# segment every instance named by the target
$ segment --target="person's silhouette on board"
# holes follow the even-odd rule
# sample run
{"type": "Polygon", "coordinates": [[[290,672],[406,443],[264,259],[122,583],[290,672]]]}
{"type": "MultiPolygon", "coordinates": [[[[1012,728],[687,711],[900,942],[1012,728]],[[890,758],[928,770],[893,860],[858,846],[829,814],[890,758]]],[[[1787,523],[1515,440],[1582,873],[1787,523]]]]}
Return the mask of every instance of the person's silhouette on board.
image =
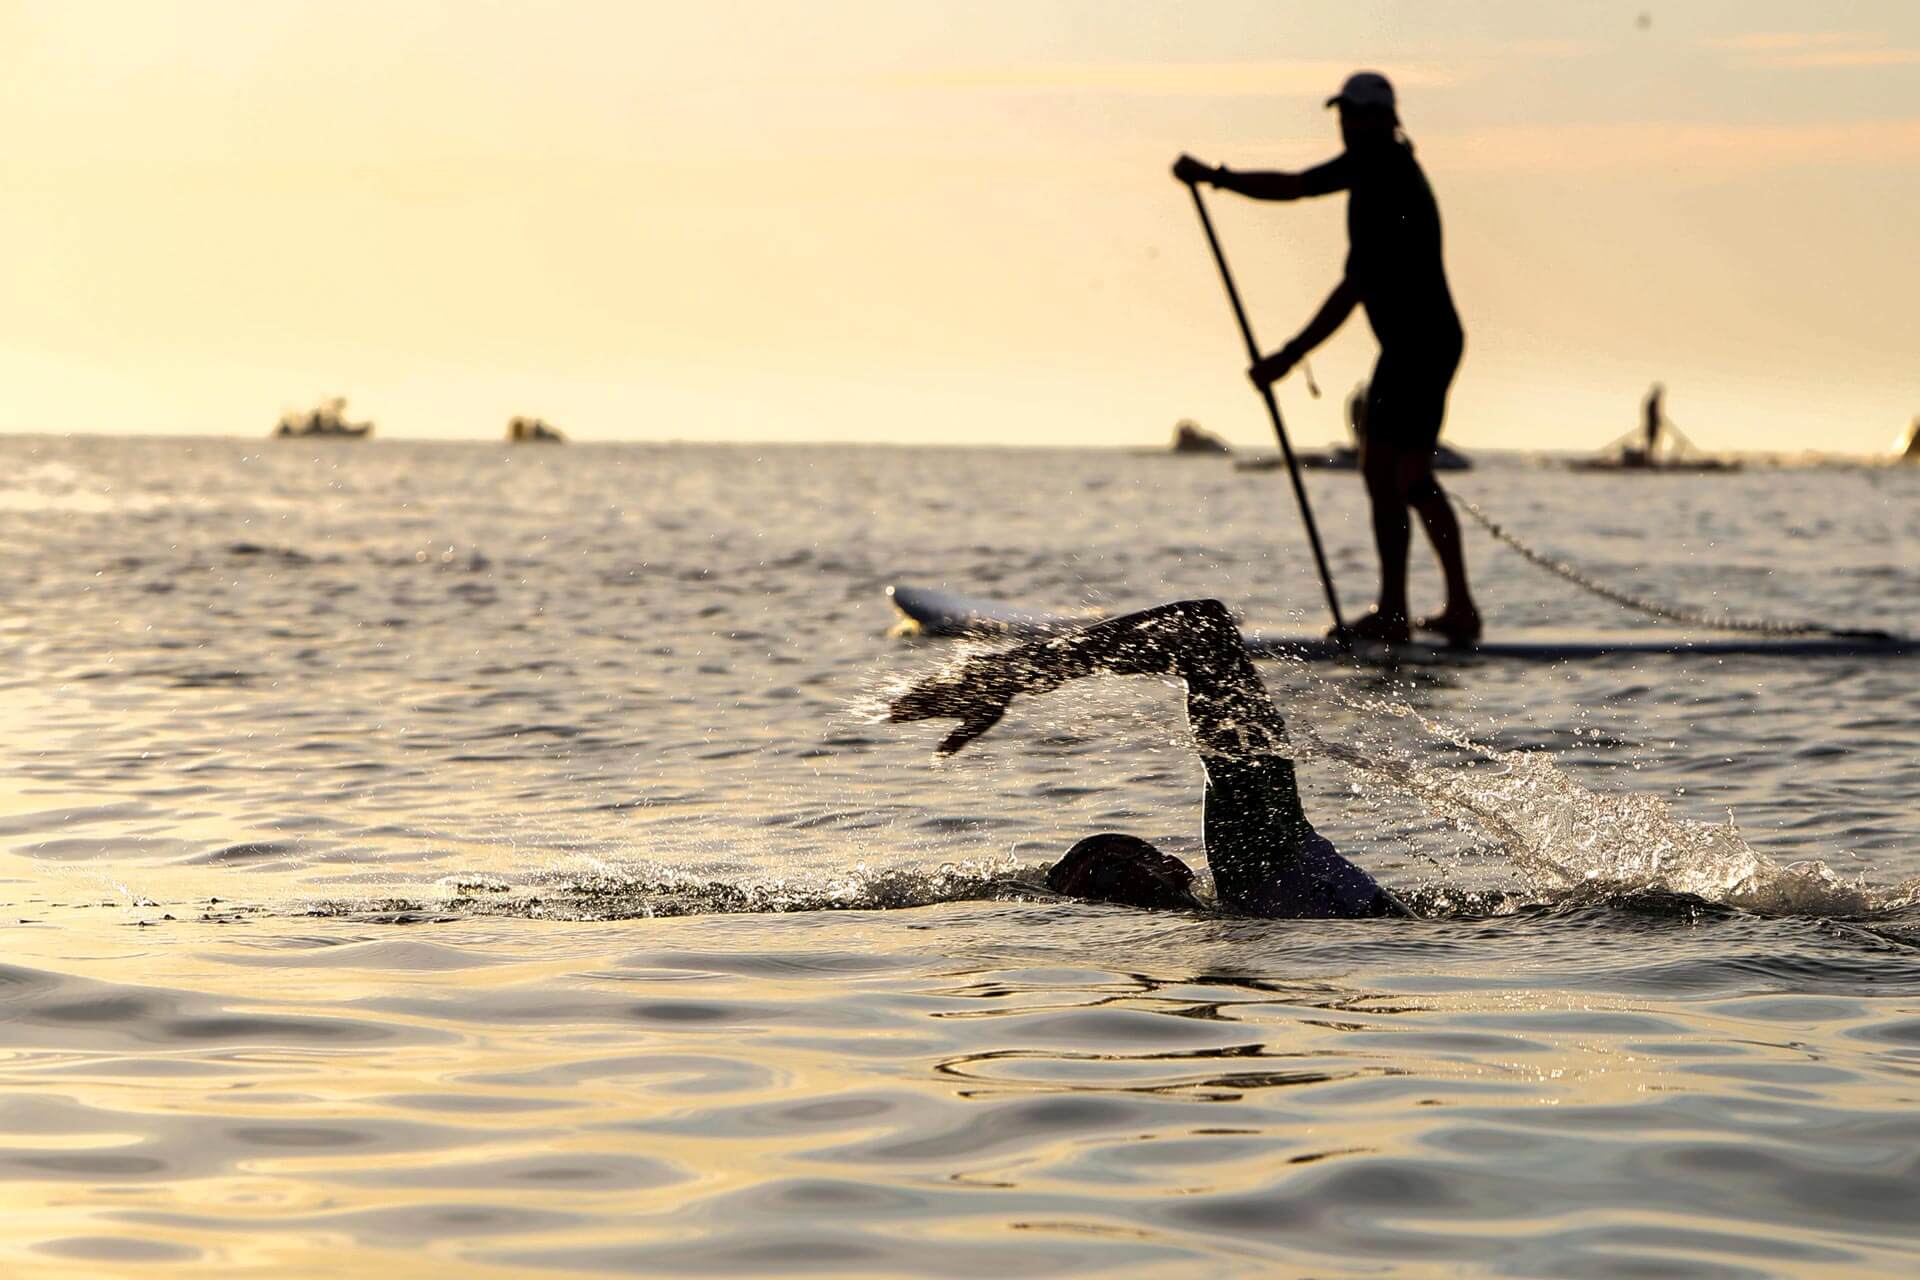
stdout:
{"type": "Polygon", "coordinates": [[[1647,462],[1651,464],[1655,458],[1656,450],[1664,421],[1663,402],[1664,387],[1657,382],[1652,385],[1643,405],[1644,448],[1647,462]]]}
{"type": "Polygon", "coordinates": [[[1411,508],[1419,513],[1446,577],[1446,608],[1418,624],[1456,644],[1471,644],[1481,636],[1481,619],[1470,592],[1457,519],[1433,472],[1433,457],[1445,411],[1446,398],[1463,350],[1464,335],[1444,273],[1438,207],[1399,121],[1393,88],[1383,75],[1365,70],[1352,75],[1326,105],[1337,108],[1345,152],[1322,165],[1300,172],[1236,172],[1181,155],[1173,170],[1181,182],[1207,184],[1258,200],[1286,201],[1347,191],[1349,248],[1344,277],[1300,333],[1279,350],[1260,359],[1249,372],[1258,386],[1270,385],[1334,333],[1358,305],[1364,308],[1381,350],[1369,384],[1362,468],[1371,502],[1374,534],[1381,563],[1378,603],[1350,628],[1356,635],[1392,642],[1411,638],[1406,582],[1411,508]]]}

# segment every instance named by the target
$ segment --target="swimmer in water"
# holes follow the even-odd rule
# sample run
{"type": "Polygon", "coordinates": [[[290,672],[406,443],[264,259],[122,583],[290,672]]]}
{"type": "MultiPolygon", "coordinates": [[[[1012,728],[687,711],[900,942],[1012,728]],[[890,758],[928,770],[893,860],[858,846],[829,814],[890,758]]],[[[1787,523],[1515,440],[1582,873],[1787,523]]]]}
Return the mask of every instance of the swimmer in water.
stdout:
{"type": "MultiPolygon", "coordinates": [[[[1278,918],[1406,916],[1412,914],[1363,870],[1345,859],[1309,823],[1300,802],[1284,722],[1255,670],[1231,614],[1217,599],[1171,603],[1007,650],[967,658],[956,673],[924,678],[891,702],[888,719],[898,722],[951,717],[961,722],[936,748],[943,755],[955,753],[996,724],[1015,696],[1044,694],[1071,680],[1100,673],[1155,675],[1180,679],[1186,687],[1189,725],[1205,772],[1204,842],[1220,906],[1239,913],[1278,918]]],[[[1143,907],[1201,906],[1191,893],[1192,872],[1180,860],[1133,836],[1107,833],[1079,841],[1048,873],[1047,886],[1066,895],[1143,907]]]]}

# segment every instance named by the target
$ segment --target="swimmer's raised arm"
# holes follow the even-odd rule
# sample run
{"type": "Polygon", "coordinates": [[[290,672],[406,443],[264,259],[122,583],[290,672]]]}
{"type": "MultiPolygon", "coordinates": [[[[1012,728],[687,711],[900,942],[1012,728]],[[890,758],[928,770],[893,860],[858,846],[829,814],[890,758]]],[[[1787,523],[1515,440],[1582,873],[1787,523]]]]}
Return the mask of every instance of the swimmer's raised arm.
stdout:
{"type": "Polygon", "coordinates": [[[888,718],[894,722],[948,717],[962,721],[936,748],[941,755],[956,752],[997,723],[1015,696],[1044,694],[1069,681],[1095,674],[1149,674],[1180,678],[1189,686],[1189,720],[1203,751],[1284,751],[1284,730],[1251,665],[1229,610],[1218,600],[1191,600],[1171,603],[1098,623],[1077,631],[966,659],[956,672],[924,678],[890,703],[888,718]],[[1247,729],[1258,728],[1257,743],[1248,742],[1247,729]]]}
{"type": "MultiPolygon", "coordinates": [[[[959,750],[997,723],[1015,696],[1047,692],[1072,679],[1099,673],[1148,674],[1178,679],[1185,685],[1187,718],[1207,778],[1203,836],[1220,903],[1230,909],[1268,917],[1405,915],[1404,907],[1314,830],[1301,805],[1282,716],[1255,670],[1230,612],[1218,600],[1189,600],[1148,609],[1069,633],[966,659],[953,673],[923,679],[891,702],[888,717],[896,722],[948,717],[961,722],[936,748],[945,755],[959,750]]],[[[1077,848],[1056,870],[1063,886],[1077,884],[1083,870],[1075,855],[1116,863],[1110,875],[1141,890],[1132,896],[1108,890],[1081,894],[1144,905],[1167,905],[1175,895],[1153,885],[1152,863],[1139,851],[1077,848]]]]}

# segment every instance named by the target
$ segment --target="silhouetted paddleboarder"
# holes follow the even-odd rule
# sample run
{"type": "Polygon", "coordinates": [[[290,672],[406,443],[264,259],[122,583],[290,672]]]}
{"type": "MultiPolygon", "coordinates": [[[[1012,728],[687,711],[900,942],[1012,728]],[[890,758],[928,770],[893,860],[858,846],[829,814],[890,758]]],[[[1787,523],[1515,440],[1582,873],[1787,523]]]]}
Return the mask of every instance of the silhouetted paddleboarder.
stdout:
{"type": "Polygon", "coordinates": [[[1336,331],[1356,306],[1363,306],[1382,350],[1369,383],[1363,463],[1381,568],[1379,600],[1374,610],[1351,627],[1356,634],[1392,642],[1411,637],[1406,589],[1410,507],[1419,512],[1445,574],[1448,601],[1443,611],[1419,623],[1460,645],[1479,638],[1482,622],[1469,590],[1458,522],[1433,472],[1433,453],[1443,421],[1448,390],[1462,354],[1464,336],[1444,273],[1438,205],[1400,127],[1392,85],[1376,72],[1358,72],[1326,104],[1338,108],[1345,153],[1305,172],[1234,172],[1182,155],[1173,170],[1183,183],[1204,182],[1254,199],[1283,201],[1347,191],[1350,248],[1344,277],[1300,334],[1249,370],[1257,385],[1269,386],[1336,331]]]}
{"type": "MultiPolygon", "coordinates": [[[[1216,600],[1190,600],[1164,605],[1000,652],[971,656],[955,672],[924,678],[890,702],[891,721],[955,718],[961,722],[937,747],[941,755],[956,752],[997,723],[1015,696],[1044,694],[1074,679],[1102,673],[1152,675],[1180,679],[1186,688],[1189,725],[1205,771],[1204,841],[1220,904],[1230,910],[1265,917],[1364,917],[1409,915],[1408,909],[1313,829],[1301,806],[1283,718],[1254,669],[1241,634],[1225,606],[1216,600]]],[[[1134,836],[1108,832],[1079,841],[1048,873],[1049,888],[1074,896],[1146,907],[1198,906],[1190,891],[1192,872],[1179,860],[1134,836]]]]}

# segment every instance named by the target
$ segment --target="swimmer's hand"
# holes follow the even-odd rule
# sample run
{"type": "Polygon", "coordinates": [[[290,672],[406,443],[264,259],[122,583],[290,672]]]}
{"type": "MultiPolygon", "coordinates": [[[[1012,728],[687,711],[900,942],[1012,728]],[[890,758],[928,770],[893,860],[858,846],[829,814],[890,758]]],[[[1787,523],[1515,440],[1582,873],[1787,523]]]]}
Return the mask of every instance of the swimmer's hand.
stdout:
{"type": "Polygon", "coordinates": [[[934,676],[917,683],[889,703],[887,719],[893,723],[939,718],[953,718],[962,721],[936,748],[937,755],[953,755],[1001,720],[1014,694],[1022,690],[1020,684],[996,664],[975,659],[964,664],[957,676],[946,677],[934,676]]]}

